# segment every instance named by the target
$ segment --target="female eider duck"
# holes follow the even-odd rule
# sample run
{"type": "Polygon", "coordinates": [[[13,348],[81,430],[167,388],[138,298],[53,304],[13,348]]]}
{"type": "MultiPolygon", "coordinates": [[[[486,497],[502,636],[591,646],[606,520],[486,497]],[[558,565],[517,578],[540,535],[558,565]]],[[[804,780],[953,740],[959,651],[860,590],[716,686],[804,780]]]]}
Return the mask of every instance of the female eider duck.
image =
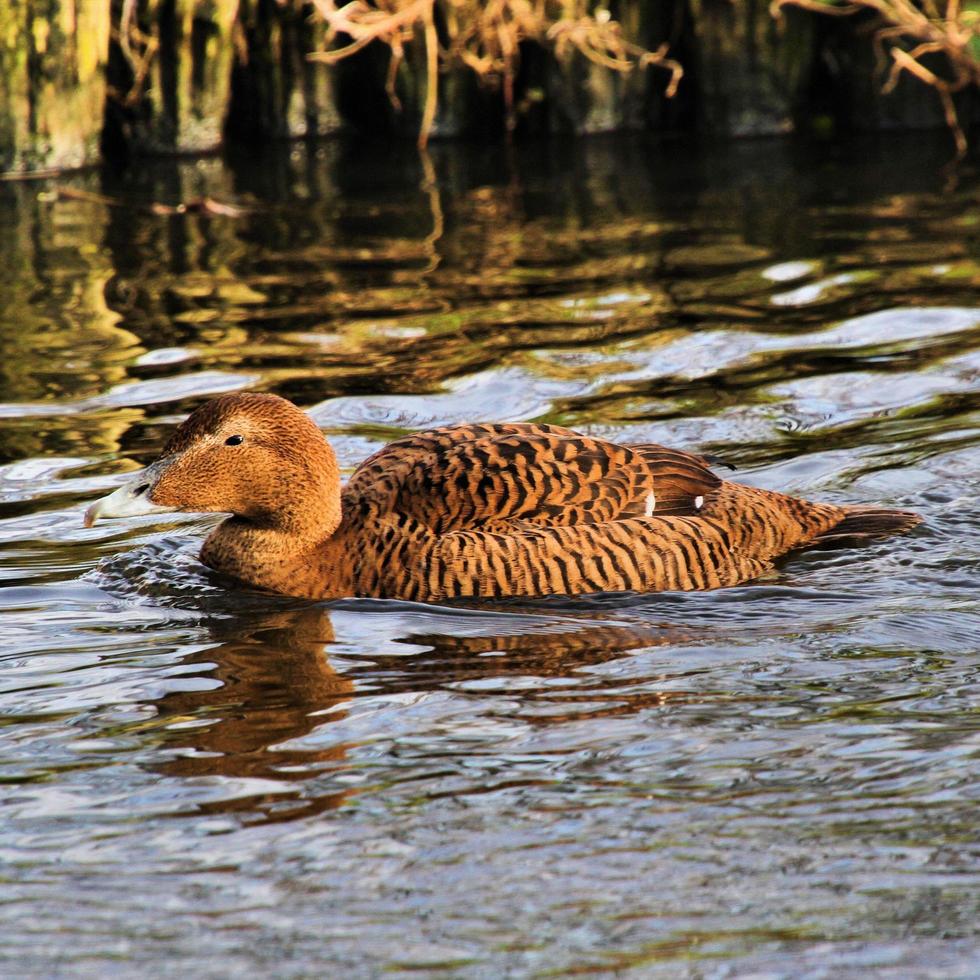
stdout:
{"type": "Polygon", "coordinates": [[[268,394],[243,393],[220,396],[202,405],[174,432],[157,461],[87,510],[84,521],[180,511],[230,513],[202,545],[201,562],[253,586],[295,596],[317,598],[356,596],[428,601],[465,597],[568,595],[618,591],[704,590],[740,584],[769,570],[775,559],[794,549],[836,537],[869,537],[910,529],[921,520],[912,512],[814,503],[720,479],[700,456],[655,445],[623,446],[552,425],[512,423],[447,426],[398,439],[363,462],[343,489],[334,452],[313,421],[289,401],[268,394]]]}

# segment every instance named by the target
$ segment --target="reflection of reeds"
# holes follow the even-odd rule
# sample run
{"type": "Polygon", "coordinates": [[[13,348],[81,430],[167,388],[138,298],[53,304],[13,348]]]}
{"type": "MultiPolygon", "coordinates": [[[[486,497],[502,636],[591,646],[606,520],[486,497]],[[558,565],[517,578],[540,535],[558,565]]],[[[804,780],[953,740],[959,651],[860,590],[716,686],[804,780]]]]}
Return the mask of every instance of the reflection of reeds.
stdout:
{"type": "Polygon", "coordinates": [[[418,143],[424,147],[430,134],[437,109],[439,72],[456,65],[466,65],[482,80],[502,85],[509,128],[514,126],[514,81],[520,61],[520,45],[527,40],[551,47],[559,59],[577,52],[594,63],[625,74],[637,67],[657,66],[671,72],[666,95],[673,96],[683,72],[679,63],[667,57],[667,44],[651,52],[623,38],[621,25],[611,18],[606,7],[590,13],[588,0],[360,0],[337,6],[335,0],[312,0],[329,28],[329,43],[340,34],[352,39],[347,45],[311,55],[316,60],[333,63],[353,54],[376,40],[391,48],[386,88],[393,105],[400,105],[394,86],[405,48],[421,32],[426,54],[426,93],[418,143]],[[443,30],[436,28],[437,13],[443,30]]]}
{"type": "Polygon", "coordinates": [[[823,14],[843,17],[867,10],[878,15],[879,26],[875,33],[875,46],[883,59],[886,45],[892,61],[884,89],[887,93],[894,88],[902,72],[906,71],[935,89],[941,100],[946,120],[954,135],[959,157],[966,152],[966,137],[958,118],[953,98],[954,94],[980,82],[980,13],[975,3],[963,4],[958,0],[838,0],[773,0],[771,7],[775,15],[784,7],[793,6],[823,14]],[[922,63],[922,57],[937,55],[945,59],[949,77],[942,77],[922,63]]]}

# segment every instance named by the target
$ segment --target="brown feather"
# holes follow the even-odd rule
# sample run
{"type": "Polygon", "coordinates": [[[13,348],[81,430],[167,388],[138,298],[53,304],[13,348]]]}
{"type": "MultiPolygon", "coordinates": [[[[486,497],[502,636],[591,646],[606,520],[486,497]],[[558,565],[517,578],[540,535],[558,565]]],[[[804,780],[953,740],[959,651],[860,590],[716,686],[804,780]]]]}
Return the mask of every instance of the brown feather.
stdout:
{"type": "Polygon", "coordinates": [[[154,503],[186,509],[233,512],[205,541],[201,560],[250,584],[293,595],[321,598],[352,595],[422,600],[635,591],[711,589],[739,584],[764,573],[778,557],[798,548],[837,536],[874,535],[906,530],[921,520],[909,512],[819,504],[718,479],[702,456],[654,445],[624,446],[555,426],[522,423],[480,424],[445,427],[400,438],[372,456],[356,470],[342,493],[333,451],[308,417],[282,398],[260,395],[229,395],[206,404],[181,425],[164,449],[169,464],[148,495],[154,503]],[[243,443],[229,450],[231,433],[243,434],[243,443]]]}

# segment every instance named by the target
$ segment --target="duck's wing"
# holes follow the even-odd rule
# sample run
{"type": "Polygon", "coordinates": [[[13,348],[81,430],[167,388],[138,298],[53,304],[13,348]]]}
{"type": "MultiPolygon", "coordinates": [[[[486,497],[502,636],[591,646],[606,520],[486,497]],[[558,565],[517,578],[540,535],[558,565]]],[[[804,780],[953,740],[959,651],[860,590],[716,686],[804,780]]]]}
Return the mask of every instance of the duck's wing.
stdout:
{"type": "Polygon", "coordinates": [[[392,443],[366,461],[351,478],[345,491],[345,506],[350,509],[370,507],[374,512],[395,513],[413,518],[438,533],[475,528],[491,529],[514,520],[548,526],[569,526],[665,515],[696,515],[720,482],[700,456],[652,445],[627,447],[555,426],[513,423],[445,427],[413,435],[392,443]]]}

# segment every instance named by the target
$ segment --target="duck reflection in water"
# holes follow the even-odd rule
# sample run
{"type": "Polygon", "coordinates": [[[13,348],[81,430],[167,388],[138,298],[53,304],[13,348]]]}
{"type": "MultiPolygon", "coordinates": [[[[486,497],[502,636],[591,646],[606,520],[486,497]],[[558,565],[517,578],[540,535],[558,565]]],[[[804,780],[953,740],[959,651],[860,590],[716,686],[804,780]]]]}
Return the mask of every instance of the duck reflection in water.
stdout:
{"type": "MultiPolygon", "coordinates": [[[[308,734],[323,721],[322,715],[349,700],[354,690],[354,680],[335,671],[324,650],[334,639],[330,618],[322,608],[287,609],[248,620],[215,620],[209,629],[218,645],[193,653],[184,663],[208,665],[207,673],[221,684],[213,689],[168,692],[156,705],[162,719],[171,721],[165,747],[177,753],[158,767],[165,775],[183,777],[219,776],[235,780],[260,780],[287,783],[346,768],[347,745],[340,743],[321,749],[293,750],[282,745],[308,734]],[[181,722],[194,722],[193,727],[179,726],[181,722]]],[[[266,791],[199,806],[205,812],[264,812],[267,820],[279,819],[278,808],[286,820],[339,806],[347,796],[347,791],[327,792],[314,799],[298,800],[293,789],[266,791]]],[[[343,710],[333,717],[345,717],[343,710]]]]}
{"type": "MultiPolygon", "coordinates": [[[[338,641],[328,606],[318,604],[214,621],[209,629],[217,645],[192,653],[184,663],[207,665],[206,675],[221,683],[217,688],[168,692],[155,706],[167,727],[164,746],[171,756],[156,767],[163,775],[186,778],[219,777],[235,781],[258,780],[260,787],[237,786],[235,797],[200,803],[196,812],[239,814],[251,822],[278,822],[309,816],[339,807],[363,785],[341,784],[355,770],[351,756],[359,742],[319,736],[302,748],[290,746],[316,730],[347,719],[353,699],[444,691],[456,693],[460,682],[518,675],[550,678],[548,686],[512,691],[529,710],[520,717],[530,725],[546,725],[600,715],[629,713],[676,700],[704,699],[705,694],[675,689],[656,691],[656,680],[675,681],[675,674],[648,678],[642,693],[610,692],[608,678],[583,679],[579,669],[612,661],[639,649],[703,639],[704,630],[647,623],[623,624],[604,622],[585,612],[564,611],[561,617],[493,614],[492,624],[479,621],[480,636],[431,632],[431,614],[419,622],[412,607],[398,605],[406,614],[393,616],[393,644],[416,648],[411,657],[392,651],[353,653],[345,648],[343,673],[331,664],[328,649],[338,641]]],[[[447,627],[469,621],[446,610],[447,627]]],[[[479,690],[467,690],[467,697],[479,696],[479,690]]],[[[628,683],[635,692],[635,676],[628,683]]]]}

